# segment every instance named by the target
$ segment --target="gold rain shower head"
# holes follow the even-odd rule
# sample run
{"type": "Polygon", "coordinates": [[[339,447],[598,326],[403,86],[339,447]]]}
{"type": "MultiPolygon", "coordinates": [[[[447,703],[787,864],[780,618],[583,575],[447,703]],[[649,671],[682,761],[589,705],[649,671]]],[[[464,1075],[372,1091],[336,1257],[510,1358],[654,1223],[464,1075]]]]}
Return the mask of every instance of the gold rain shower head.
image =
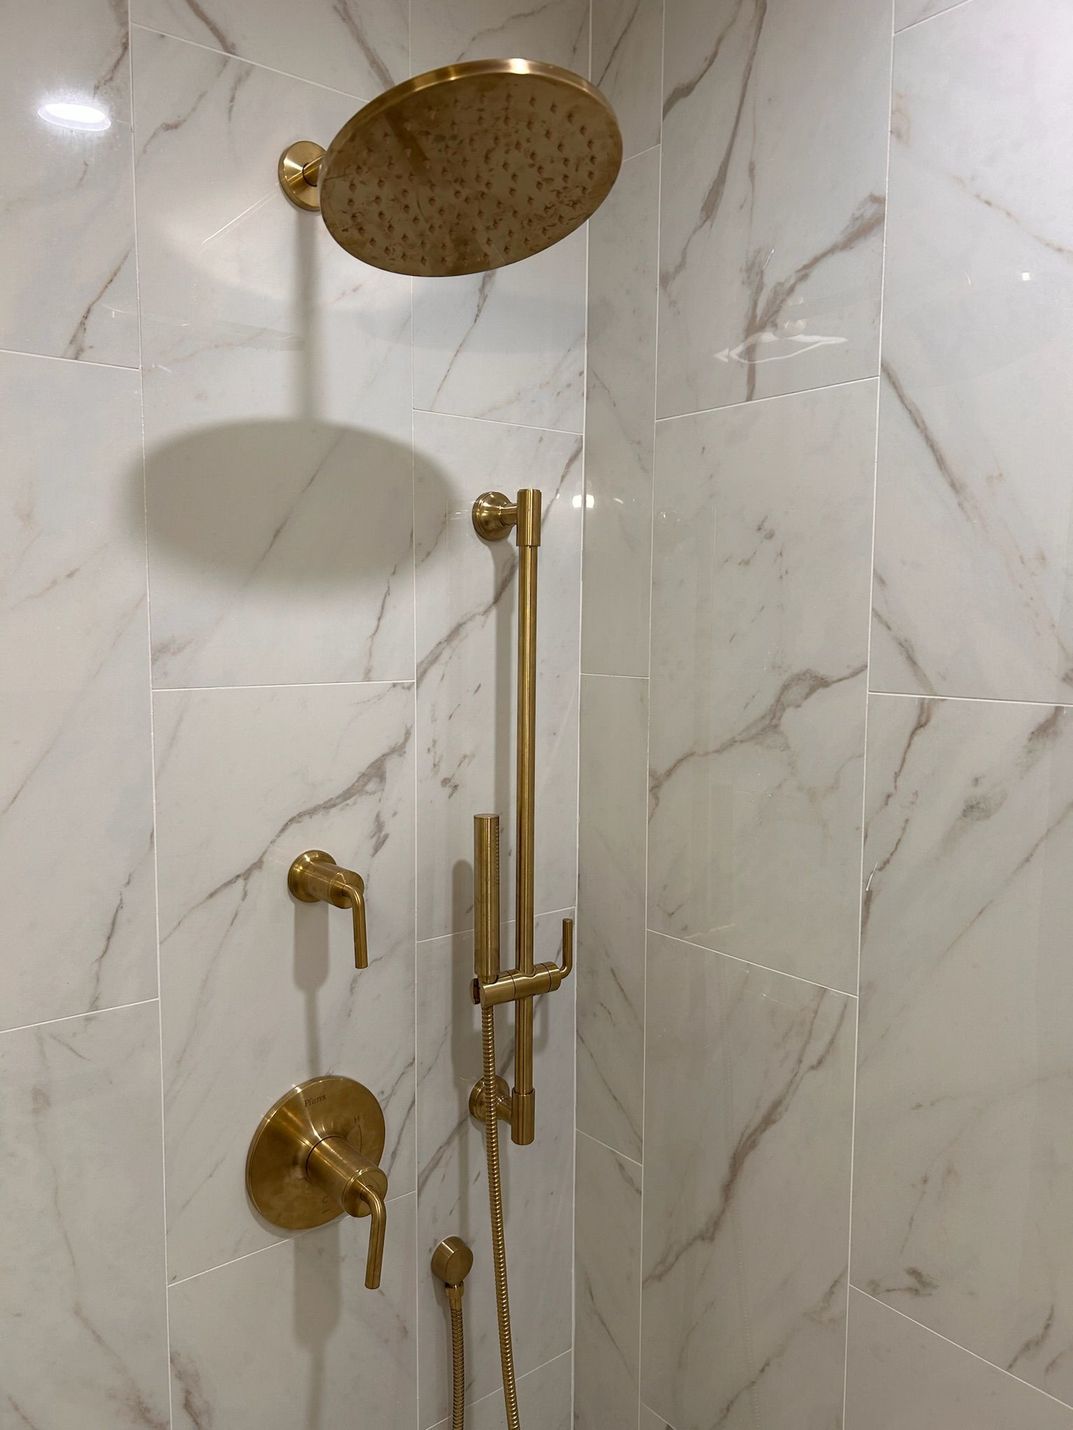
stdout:
{"type": "Polygon", "coordinates": [[[286,194],[299,208],[319,210],[332,237],[350,254],[380,269],[417,276],[449,276],[488,271],[536,254],[570,234],[590,217],[612,188],[622,161],[622,139],[614,112],[600,91],[579,75],[550,64],[519,59],[473,61],[430,71],[400,83],[361,109],[343,127],[325,150],[308,140],[290,145],[279,160],[279,179],[286,194]]]}

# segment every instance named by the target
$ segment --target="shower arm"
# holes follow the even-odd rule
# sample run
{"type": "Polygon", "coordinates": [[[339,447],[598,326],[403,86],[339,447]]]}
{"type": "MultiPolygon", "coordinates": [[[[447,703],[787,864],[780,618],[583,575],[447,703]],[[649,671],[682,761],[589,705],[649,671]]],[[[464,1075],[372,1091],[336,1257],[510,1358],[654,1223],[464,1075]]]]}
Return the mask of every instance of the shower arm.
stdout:
{"type": "Polygon", "coordinates": [[[556,990],[573,969],[573,919],[563,919],[563,962],[534,964],[535,899],[534,895],[537,595],[538,552],[541,536],[541,491],[534,489],[519,490],[515,503],[500,492],[485,492],[474,504],[472,516],[476,532],[487,541],[503,540],[514,528],[518,550],[517,717],[516,872],[516,967],[502,973],[499,968],[499,816],[475,815],[475,957],[474,1002],[487,1009],[509,1002],[515,1002],[515,1075],[509,1103],[512,1142],[531,1144],[535,1135],[535,1092],[533,1084],[533,997],[556,990]]]}

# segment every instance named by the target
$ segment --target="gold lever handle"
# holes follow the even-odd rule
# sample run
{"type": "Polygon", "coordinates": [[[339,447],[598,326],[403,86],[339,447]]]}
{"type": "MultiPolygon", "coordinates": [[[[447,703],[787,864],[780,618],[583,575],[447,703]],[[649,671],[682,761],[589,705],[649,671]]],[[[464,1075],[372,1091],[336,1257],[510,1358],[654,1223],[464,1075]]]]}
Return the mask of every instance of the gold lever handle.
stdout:
{"type": "Polygon", "coordinates": [[[525,973],[518,969],[507,970],[490,982],[475,977],[473,987],[473,1001],[484,1008],[493,1007],[509,1002],[515,1002],[557,990],[574,969],[573,935],[574,931],[573,919],[564,917],[562,929],[563,956],[560,964],[547,962],[536,965],[531,973],[525,973]]]}
{"type": "Polygon", "coordinates": [[[387,1216],[385,1200],[388,1184],[387,1176],[378,1165],[369,1162],[343,1137],[327,1137],[316,1144],[310,1152],[306,1166],[306,1178],[327,1194],[348,1215],[355,1217],[368,1213],[371,1219],[365,1281],[367,1289],[377,1289],[380,1285],[386,1235],[387,1216]]]}
{"type": "Polygon", "coordinates": [[[349,908],[352,913],[355,967],[360,970],[368,968],[368,950],[366,916],[363,879],[357,873],[336,864],[331,855],[321,850],[308,850],[295,859],[288,872],[288,888],[295,898],[303,902],[325,901],[339,908],[349,908]]]}

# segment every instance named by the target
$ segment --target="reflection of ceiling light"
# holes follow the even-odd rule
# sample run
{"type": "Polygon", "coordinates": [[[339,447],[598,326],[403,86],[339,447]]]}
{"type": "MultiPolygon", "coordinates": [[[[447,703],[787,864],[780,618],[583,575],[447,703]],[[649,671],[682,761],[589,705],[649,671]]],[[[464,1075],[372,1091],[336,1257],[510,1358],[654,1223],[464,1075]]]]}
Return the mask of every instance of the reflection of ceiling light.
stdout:
{"type": "Polygon", "coordinates": [[[724,362],[734,361],[749,365],[789,359],[820,347],[842,344],[847,341],[844,337],[802,333],[791,335],[783,335],[770,332],[764,332],[753,335],[737,346],[713,354],[716,360],[724,362]],[[779,351],[760,355],[759,348],[779,344],[779,351]]]}
{"type": "Polygon", "coordinates": [[[1030,282],[1032,278],[1032,274],[1029,272],[1022,272],[1020,276],[1023,282],[1030,282]]]}
{"type": "Polygon", "coordinates": [[[111,120],[108,114],[97,105],[84,102],[61,100],[54,100],[42,104],[37,111],[39,117],[54,125],[76,131],[85,132],[102,132],[110,128],[111,120]]]}
{"type": "MultiPolygon", "coordinates": [[[[585,508],[592,509],[595,505],[595,496],[590,493],[585,495],[585,508]]],[[[576,509],[582,508],[582,499],[581,495],[575,495],[572,499],[572,506],[576,509]]]]}

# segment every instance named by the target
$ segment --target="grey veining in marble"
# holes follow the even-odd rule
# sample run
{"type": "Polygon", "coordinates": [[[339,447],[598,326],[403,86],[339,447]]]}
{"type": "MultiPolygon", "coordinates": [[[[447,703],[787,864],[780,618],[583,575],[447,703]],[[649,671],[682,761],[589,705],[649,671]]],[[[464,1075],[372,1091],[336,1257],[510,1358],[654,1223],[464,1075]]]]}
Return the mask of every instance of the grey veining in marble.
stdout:
{"type": "Polygon", "coordinates": [[[11,1027],[156,997],[156,974],[144,521],[138,378],[133,372],[0,353],[0,489],[7,518],[0,543],[0,894],[7,954],[0,962],[0,1025],[11,1027]]]}
{"type": "MultiPolygon", "coordinates": [[[[133,19],[140,24],[287,73],[338,89],[367,101],[408,75],[408,0],[302,0],[299,5],[290,0],[131,0],[133,19]]],[[[297,133],[295,137],[310,137],[326,145],[332,134],[297,133]]]]}
{"type": "Polygon", "coordinates": [[[1073,1397],[1073,1254],[1065,1231],[1073,1187],[1070,1019],[1073,1014],[1073,974],[1067,953],[1073,921],[1073,716],[1069,711],[1020,704],[872,697],[870,708],[863,943],[854,1204],[853,1277],[855,1284],[1003,1368],[1067,1400],[1073,1397]]]}
{"type": "Polygon", "coordinates": [[[358,264],[279,193],[275,175],[278,153],[297,134],[329,134],[354,108],[346,97],[166,36],[135,31],[137,190],[146,375],[144,384],[155,681],[158,687],[413,679],[410,281],[358,264]],[[214,181],[205,184],[205,154],[213,154],[214,181]]]}
{"type": "Polygon", "coordinates": [[[608,1426],[627,1427],[636,1424],[638,1413],[640,1311],[641,1167],[579,1132],[575,1185],[575,1430],[605,1430],[608,1426]]]}
{"type": "MultiPolygon", "coordinates": [[[[519,1410],[525,1430],[572,1430],[571,1381],[572,1354],[566,1352],[543,1366],[518,1379],[519,1410]]],[[[500,1430],[504,1422],[502,1391],[497,1391],[466,1407],[467,1430],[500,1430]]],[[[447,1430],[448,1420],[443,1420],[434,1430],[447,1430]]]]}
{"type": "Polygon", "coordinates": [[[853,1077],[854,1012],[853,999],[653,934],[649,947],[644,1191],[642,1397],[680,1430],[784,1430],[836,1425],[842,1404],[853,1077]]]}
{"type": "Polygon", "coordinates": [[[524,261],[482,274],[448,278],[414,279],[414,404],[418,409],[581,433],[583,422],[585,350],[586,233],[580,229],[552,247],[524,261]]]}
{"type": "Polygon", "coordinates": [[[636,1161],[641,1157],[644,1065],[645,861],[646,768],[648,740],[648,690],[646,680],[583,676],[582,687],[577,986],[578,1016],[578,1080],[577,1127],[636,1161]]]}
{"type": "Polygon", "coordinates": [[[625,163],[613,193],[591,221],[589,234],[588,361],[585,440],[586,478],[582,668],[589,673],[648,675],[652,514],[659,177],[659,152],[652,150],[625,163]]]}
{"type": "Polygon", "coordinates": [[[4,44],[0,64],[0,118],[11,161],[0,202],[0,347],[137,368],[139,352],[130,125],[130,67],[126,5],[108,0],[51,0],[47,3],[4,6],[4,44]],[[104,131],[78,132],[44,120],[38,112],[44,104],[57,101],[92,106],[110,121],[104,131]]]}
{"type": "Polygon", "coordinates": [[[541,0],[535,5],[526,0],[411,0],[412,41],[411,62],[414,73],[461,61],[512,56],[536,58],[588,75],[589,0],[541,0]]]}
{"type": "Polygon", "coordinates": [[[650,758],[649,927],[845,991],[856,991],[861,793],[876,386],[869,382],[660,423],[657,430],[650,758]]]}
{"type": "Polygon", "coordinates": [[[1073,185],[1066,141],[1073,119],[1069,72],[1073,56],[1073,10],[1046,0],[975,0],[898,37],[895,54],[893,134],[884,329],[884,391],[880,426],[872,689],[1064,703],[1073,693],[1073,571],[1070,560],[1073,516],[1067,461],[1073,426],[1066,375],[1073,361],[1073,185]]]}
{"type": "Polygon", "coordinates": [[[977,1430],[1071,1430],[1073,1411],[854,1289],[850,1291],[849,1354],[845,1430],[955,1430],[959,1426],[977,1430]]]}
{"type": "Polygon", "coordinates": [[[666,6],[658,412],[666,416],[873,375],[877,367],[890,39],[890,0],[829,0],[818,6],[796,0],[673,0],[666,6]]]}
{"type": "Polygon", "coordinates": [[[4,1213],[0,1226],[0,1424],[44,1430],[166,1430],[169,1425],[164,1291],[158,1012],[154,1002],[0,1034],[0,1136],[4,1213]]]}
{"type": "Polygon", "coordinates": [[[339,1430],[350,1423],[375,1426],[377,1430],[413,1430],[417,1406],[412,1354],[416,1344],[415,1265],[416,1198],[411,1194],[388,1203],[388,1231],[381,1288],[371,1292],[363,1286],[368,1220],[343,1219],[174,1286],[169,1293],[174,1419],[175,1430],[261,1430],[267,1426],[301,1426],[303,1430],[339,1430]]]}
{"type": "MultiPolygon", "coordinates": [[[[418,1061],[419,1265],[426,1265],[437,1242],[446,1234],[462,1235],[475,1250],[475,1266],[466,1283],[466,1352],[467,1398],[479,1399],[500,1385],[500,1365],[489,1241],[489,1219],[483,1129],[470,1118],[467,1098],[481,1071],[480,1016],[470,997],[472,938],[465,934],[418,944],[418,1061]]],[[[536,1004],[534,1041],[538,1131],[533,1146],[516,1148],[505,1135],[501,1143],[512,1317],[517,1372],[520,1376],[569,1349],[571,1341],[574,1058],[574,997],[571,982],[536,1004]]],[[[432,1426],[449,1412],[450,1340],[446,1302],[431,1277],[422,1276],[418,1289],[420,1337],[420,1426],[432,1426]]],[[[537,920],[536,961],[559,956],[562,913],[537,920]]],[[[497,1014],[497,1062],[509,1080],[513,1065],[513,1019],[497,1014]]],[[[514,928],[503,928],[503,947],[510,949],[514,928]]]]}
{"type": "Polygon", "coordinates": [[[664,0],[593,0],[592,15],[591,81],[606,95],[615,110],[622,131],[624,153],[627,158],[659,143],[661,124],[661,94],[664,0]]]}
{"type": "Polygon", "coordinates": [[[543,493],[543,536],[538,583],[538,631],[536,907],[539,912],[574,905],[576,895],[578,645],[581,520],[581,442],[574,436],[418,413],[415,417],[418,689],[418,934],[422,939],[472,927],[472,816],[481,811],[500,812],[504,915],[514,907],[513,837],[517,572],[514,542],[485,543],[473,532],[471,504],[483,489],[537,486],[543,493]]]}
{"type": "Polygon", "coordinates": [[[409,684],[176,692],[155,696],[169,1265],[174,1280],[278,1241],[279,1233],[260,1222],[247,1204],[243,1180],[247,1140],[269,1106],[294,1082],[333,1070],[367,1083],[383,1104],[388,1128],[384,1165],[395,1198],[414,1187],[413,918],[413,688],[409,684]],[[351,922],[344,911],[296,903],[287,891],[286,876],[291,860],[308,848],[324,849],[366,879],[370,967],[354,970],[351,922]],[[211,1100],[213,1119],[202,1116],[211,1100]]]}

